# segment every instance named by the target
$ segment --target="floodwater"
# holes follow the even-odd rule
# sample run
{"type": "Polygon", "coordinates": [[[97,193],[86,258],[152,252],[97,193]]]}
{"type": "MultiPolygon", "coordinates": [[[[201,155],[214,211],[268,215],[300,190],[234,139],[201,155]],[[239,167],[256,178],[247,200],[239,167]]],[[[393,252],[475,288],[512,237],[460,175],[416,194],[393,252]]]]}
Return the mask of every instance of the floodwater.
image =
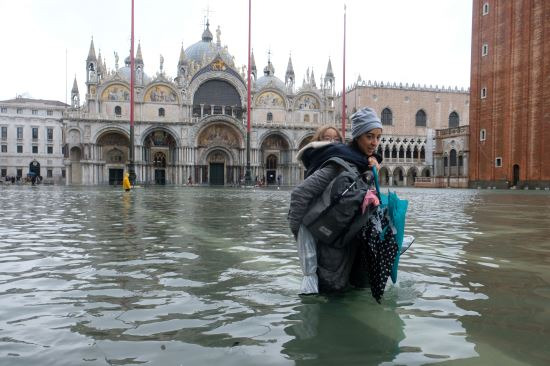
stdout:
{"type": "Polygon", "coordinates": [[[368,291],[353,291],[340,296],[298,296],[301,274],[293,239],[286,224],[289,190],[180,187],[138,188],[127,194],[118,187],[56,187],[0,186],[0,365],[370,365],[387,364],[416,365],[436,363],[458,365],[549,365],[550,357],[550,191],[520,191],[397,189],[399,196],[410,200],[407,231],[418,239],[402,257],[397,285],[389,283],[381,305],[375,302],[368,291]]]}

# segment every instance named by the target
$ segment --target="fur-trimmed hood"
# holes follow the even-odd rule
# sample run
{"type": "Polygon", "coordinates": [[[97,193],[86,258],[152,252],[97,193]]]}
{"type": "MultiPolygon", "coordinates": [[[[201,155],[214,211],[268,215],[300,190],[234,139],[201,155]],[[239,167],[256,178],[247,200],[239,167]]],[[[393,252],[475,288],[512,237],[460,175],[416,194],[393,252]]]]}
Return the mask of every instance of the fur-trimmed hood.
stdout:
{"type": "Polygon", "coordinates": [[[306,160],[310,160],[303,156],[305,152],[310,149],[317,149],[325,146],[332,143],[334,143],[330,141],[314,141],[309,143],[301,149],[299,151],[297,155],[297,160],[302,163],[302,164],[306,170],[308,169],[309,161],[306,160]]]}

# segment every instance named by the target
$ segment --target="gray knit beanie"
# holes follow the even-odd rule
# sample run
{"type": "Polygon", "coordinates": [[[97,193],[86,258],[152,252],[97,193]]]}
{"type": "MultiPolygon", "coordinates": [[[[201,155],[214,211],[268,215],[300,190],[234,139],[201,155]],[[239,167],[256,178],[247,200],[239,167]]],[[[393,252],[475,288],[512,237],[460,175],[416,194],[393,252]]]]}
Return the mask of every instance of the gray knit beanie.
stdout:
{"type": "Polygon", "coordinates": [[[368,107],[366,107],[359,110],[350,117],[352,124],[352,138],[355,139],[359,137],[359,136],[376,128],[382,129],[383,127],[379,118],[374,110],[368,107]]]}

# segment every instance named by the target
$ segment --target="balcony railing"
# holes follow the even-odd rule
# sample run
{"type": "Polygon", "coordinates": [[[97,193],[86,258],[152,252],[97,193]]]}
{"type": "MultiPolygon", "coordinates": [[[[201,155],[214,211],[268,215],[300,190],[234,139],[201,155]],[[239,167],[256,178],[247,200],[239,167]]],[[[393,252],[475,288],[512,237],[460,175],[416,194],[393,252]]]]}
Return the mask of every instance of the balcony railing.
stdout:
{"type": "Polygon", "coordinates": [[[465,126],[461,126],[452,128],[442,129],[436,130],[436,137],[442,137],[446,136],[457,135],[468,134],[469,132],[469,126],[467,125],[465,126]]]}

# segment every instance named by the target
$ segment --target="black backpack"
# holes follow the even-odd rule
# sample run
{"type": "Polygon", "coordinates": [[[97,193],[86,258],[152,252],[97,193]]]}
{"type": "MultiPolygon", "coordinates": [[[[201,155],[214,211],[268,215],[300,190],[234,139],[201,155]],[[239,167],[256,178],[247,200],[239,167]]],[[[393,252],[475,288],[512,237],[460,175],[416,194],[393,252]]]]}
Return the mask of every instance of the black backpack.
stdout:
{"type": "Polygon", "coordinates": [[[349,243],[366,223],[369,216],[368,211],[361,213],[361,205],[369,189],[368,178],[366,174],[361,174],[353,167],[341,158],[333,157],[324,162],[321,167],[334,162],[343,168],[324,190],[320,197],[311,204],[302,222],[319,242],[338,248],[342,248],[349,243]]]}

